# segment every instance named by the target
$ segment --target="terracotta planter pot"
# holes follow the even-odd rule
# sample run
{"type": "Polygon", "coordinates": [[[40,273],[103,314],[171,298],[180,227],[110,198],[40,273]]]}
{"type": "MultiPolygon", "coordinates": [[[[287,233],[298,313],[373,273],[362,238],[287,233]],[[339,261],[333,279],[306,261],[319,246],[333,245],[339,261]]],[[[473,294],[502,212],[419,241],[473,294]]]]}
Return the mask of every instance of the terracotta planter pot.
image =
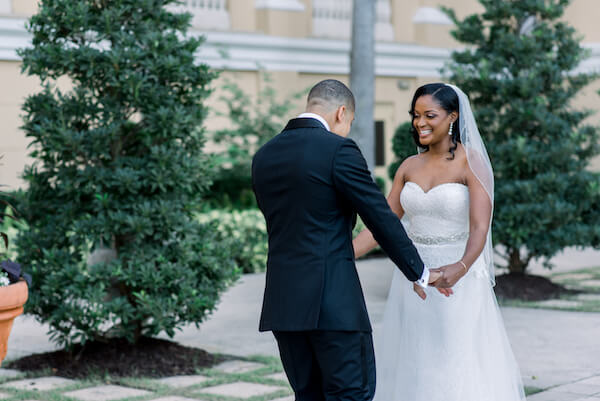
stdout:
{"type": "Polygon", "coordinates": [[[22,280],[21,281],[7,286],[0,287],[0,366],[7,353],[7,347],[9,335],[12,328],[14,318],[23,313],[23,306],[28,298],[28,287],[26,282],[22,280]]]}

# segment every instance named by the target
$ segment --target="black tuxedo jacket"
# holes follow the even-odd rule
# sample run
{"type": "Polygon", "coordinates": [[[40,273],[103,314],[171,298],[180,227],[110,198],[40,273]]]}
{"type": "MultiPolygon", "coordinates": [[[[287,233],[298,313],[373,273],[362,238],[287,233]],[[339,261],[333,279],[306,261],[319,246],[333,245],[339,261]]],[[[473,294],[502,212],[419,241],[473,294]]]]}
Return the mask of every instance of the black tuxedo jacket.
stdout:
{"type": "Polygon", "coordinates": [[[361,152],[354,141],[329,132],[318,120],[310,118],[298,118],[290,121],[283,131],[258,150],[253,159],[252,170],[253,187],[258,205],[266,219],[269,243],[266,283],[259,331],[300,331],[311,330],[372,331],[354,261],[352,242],[352,230],[358,213],[383,249],[410,281],[420,279],[424,265],[398,218],[392,211],[373,180],[361,152]]]}

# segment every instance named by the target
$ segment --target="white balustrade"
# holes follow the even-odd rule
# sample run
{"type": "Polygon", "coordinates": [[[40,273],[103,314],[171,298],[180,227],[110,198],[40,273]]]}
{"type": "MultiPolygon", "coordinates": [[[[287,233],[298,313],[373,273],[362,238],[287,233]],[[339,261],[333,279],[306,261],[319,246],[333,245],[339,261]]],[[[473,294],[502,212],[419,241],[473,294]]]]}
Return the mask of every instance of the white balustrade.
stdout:
{"type": "Polygon", "coordinates": [[[255,9],[266,9],[288,11],[303,11],[305,8],[304,4],[298,0],[255,0],[255,9]]]}
{"type": "MultiPolygon", "coordinates": [[[[312,9],[313,19],[313,36],[340,39],[351,39],[351,33],[353,0],[313,0],[312,9]]],[[[393,41],[394,36],[393,27],[391,23],[391,7],[390,0],[376,0],[376,14],[375,37],[377,41],[393,41]]]]}
{"type": "Polygon", "coordinates": [[[313,0],[312,8],[313,20],[313,35],[317,37],[321,37],[341,39],[349,39],[351,35],[352,7],[352,0],[313,0]]]}
{"type": "Polygon", "coordinates": [[[218,30],[228,30],[230,27],[230,19],[227,7],[227,0],[183,0],[182,3],[176,6],[170,6],[169,9],[179,12],[188,12],[192,14],[192,26],[199,29],[218,30]]]}

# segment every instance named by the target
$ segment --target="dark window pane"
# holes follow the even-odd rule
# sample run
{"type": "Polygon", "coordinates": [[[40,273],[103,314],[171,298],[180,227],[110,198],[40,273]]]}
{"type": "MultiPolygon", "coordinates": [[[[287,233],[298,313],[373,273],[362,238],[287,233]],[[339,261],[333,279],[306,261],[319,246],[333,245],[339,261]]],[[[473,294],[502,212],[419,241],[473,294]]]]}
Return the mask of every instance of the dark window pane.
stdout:
{"type": "Polygon", "coordinates": [[[385,166],[385,142],[384,125],[384,121],[375,121],[375,162],[376,166],[385,166]]]}

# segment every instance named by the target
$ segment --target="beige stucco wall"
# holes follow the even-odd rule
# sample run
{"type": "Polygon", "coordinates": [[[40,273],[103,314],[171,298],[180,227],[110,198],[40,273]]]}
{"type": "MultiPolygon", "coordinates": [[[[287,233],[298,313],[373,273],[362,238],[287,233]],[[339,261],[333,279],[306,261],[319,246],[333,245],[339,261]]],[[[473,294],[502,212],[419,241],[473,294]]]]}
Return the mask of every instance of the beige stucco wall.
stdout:
{"type": "Polygon", "coordinates": [[[14,15],[19,16],[29,16],[35,13],[37,10],[38,0],[12,0],[12,10],[14,15]]]}
{"type": "Polygon", "coordinates": [[[482,12],[484,8],[478,0],[419,0],[420,6],[437,7],[444,6],[455,10],[456,15],[460,19],[464,18],[469,15],[482,12]]]}
{"type": "Polygon", "coordinates": [[[267,9],[261,9],[256,11],[257,30],[261,33],[274,36],[295,37],[305,37],[309,36],[311,29],[311,20],[309,11],[306,7],[304,11],[287,11],[267,9]]]}
{"type": "Polygon", "coordinates": [[[254,0],[229,0],[229,12],[232,31],[252,32],[257,30],[257,26],[255,8],[254,0]]]}
{"type": "Polygon", "coordinates": [[[21,114],[21,107],[27,95],[39,90],[39,80],[21,75],[19,62],[0,62],[0,105],[0,157],[0,184],[13,188],[20,184],[19,176],[27,159],[25,155],[28,141],[19,128],[22,123],[21,114]]]}
{"type": "MultiPolygon", "coordinates": [[[[453,9],[459,19],[463,19],[469,15],[482,12],[484,9],[478,0],[412,0],[408,1],[400,0],[393,0],[393,18],[395,25],[396,38],[400,41],[414,42],[428,46],[454,48],[461,45],[450,36],[451,26],[431,24],[412,24],[412,17],[419,7],[431,7],[436,8],[443,6],[453,9]]],[[[600,42],[600,29],[598,29],[598,22],[597,13],[592,11],[598,9],[599,4],[598,0],[573,0],[565,10],[564,20],[576,28],[584,42],[600,42]]]]}
{"type": "Polygon", "coordinates": [[[392,16],[392,20],[395,40],[399,42],[410,43],[415,42],[415,37],[414,26],[412,22],[413,15],[415,14],[419,6],[417,1],[392,0],[391,4],[392,16]]]}
{"type": "MultiPolygon", "coordinates": [[[[594,114],[584,122],[600,127],[600,80],[596,80],[588,86],[583,89],[574,100],[572,104],[574,109],[587,109],[592,110],[594,114]]],[[[600,171],[600,156],[592,161],[590,169],[597,171],[600,171]]]]}
{"type": "Polygon", "coordinates": [[[426,24],[419,24],[414,26],[414,39],[416,43],[426,46],[446,48],[454,48],[459,47],[459,44],[450,34],[451,27],[446,25],[426,24]]]}
{"type": "Polygon", "coordinates": [[[598,19],[600,2],[597,0],[573,0],[571,4],[567,7],[564,18],[567,22],[576,27],[577,31],[582,35],[585,42],[600,42],[600,30],[598,24],[598,19]]]}

